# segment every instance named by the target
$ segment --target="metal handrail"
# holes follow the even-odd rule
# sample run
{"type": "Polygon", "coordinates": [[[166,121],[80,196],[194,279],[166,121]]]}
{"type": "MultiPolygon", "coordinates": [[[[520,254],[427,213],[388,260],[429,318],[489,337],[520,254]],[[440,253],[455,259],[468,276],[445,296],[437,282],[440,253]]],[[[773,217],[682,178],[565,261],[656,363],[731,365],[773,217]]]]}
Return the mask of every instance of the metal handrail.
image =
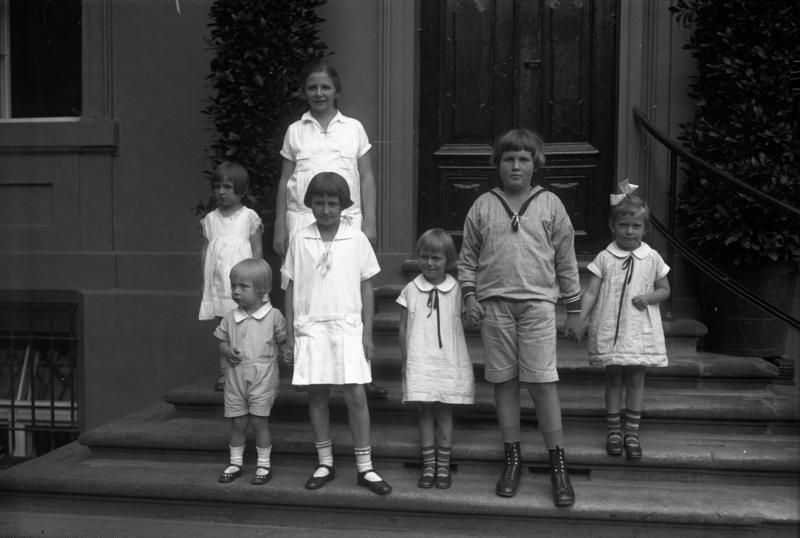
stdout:
{"type": "Polygon", "coordinates": [[[758,190],[690,153],[681,147],[652,124],[643,114],[639,106],[634,106],[633,110],[634,120],[670,151],[670,157],[668,226],[663,224],[651,214],[651,220],[655,229],[665,237],[671,249],[677,250],[691,263],[715,282],[792,328],[800,331],[800,321],[786,312],[765,301],[740,284],[675,236],[674,212],[678,155],[688,163],[697,166],[715,177],[724,181],[758,199],[800,217],[800,209],[793,207],[758,190]]]}

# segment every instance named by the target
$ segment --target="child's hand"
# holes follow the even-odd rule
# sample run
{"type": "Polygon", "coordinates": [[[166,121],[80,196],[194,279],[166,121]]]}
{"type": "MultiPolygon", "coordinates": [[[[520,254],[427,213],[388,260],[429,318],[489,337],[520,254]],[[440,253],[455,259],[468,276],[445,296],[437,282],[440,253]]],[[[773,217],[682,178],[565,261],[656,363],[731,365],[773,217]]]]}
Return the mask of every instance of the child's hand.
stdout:
{"type": "Polygon", "coordinates": [[[583,325],[580,314],[576,313],[568,313],[567,316],[564,329],[564,335],[566,336],[575,342],[579,342],[583,336],[583,325]]]}
{"type": "Polygon", "coordinates": [[[476,295],[469,295],[465,301],[465,313],[466,317],[465,320],[473,327],[477,327],[481,322],[484,314],[484,310],[482,306],[475,296],[476,295]]]}
{"type": "Polygon", "coordinates": [[[367,361],[371,361],[374,354],[374,345],[373,341],[372,336],[365,333],[362,337],[362,345],[363,343],[365,357],[367,361]]]}
{"type": "Polygon", "coordinates": [[[279,348],[279,356],[282,363],[288,366],[293,365],[293,346],[291,347],[285,344],[279,348]]]}
{"type": "Polygon", "coordinates": [[[640,295],[632,298],[632,302],[635,307],[639,310],[643,310],[647,307],[648,303],[646,295],[640,295]]]}
{"type": "Polygon", "coordinates": [[[226,358],[229,364],[234,367],[238,365],[242,361],[242,357],[238,349],[232,349],[230,353],[226,354],[226,358]]]}

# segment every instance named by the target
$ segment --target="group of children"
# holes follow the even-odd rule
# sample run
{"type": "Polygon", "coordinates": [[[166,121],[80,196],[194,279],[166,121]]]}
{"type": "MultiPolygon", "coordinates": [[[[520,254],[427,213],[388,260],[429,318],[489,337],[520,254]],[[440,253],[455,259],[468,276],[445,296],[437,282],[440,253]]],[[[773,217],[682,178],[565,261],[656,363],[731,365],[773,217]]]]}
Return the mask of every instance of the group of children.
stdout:
{"type": "MultiPolygon", "coordinates": [[[[638,433],[646,368],[668,363],[658,304],[669,296],[668,265],[642,239],[649,226],[649,210],[628,182],[621,183],[621,195],[612,195],[609,224],[614,240],[588,267],[591,275],[583,292],[579,282],[572,225],[560,199],[533,181],[534,172],[544,167],[544,144],[536,133],[516,128],[497,139],[492,156],[502,185],[478,197],[467,215],[460,255],[448,233],[438,228],[425,231],[417,241],[418,276],[404,288],[396,301],[401,307],[399,331],[402,360],[402,402],[417,405],[422,465],[417,487],[446,489],[452,485],[450,460],[453,443],[453,406],[474,404],[475,383],[463,326],[479,327],[485,351],[485,379],[492,384],[505,461],[495,494],[509,498],[517,493],[523,468],[520,441],[520,388],[524,388],[534,400],[539,429],[549,454],[553,500],[556,506],[572,506],[576,497],[567,472],[556,365],[556,302],[563,301],[567,312],[564,334],[578,341],[588,333],[589,362],[606,367],[607,454],[637,459],[643,455],[638,433]],[[449,274],[457,264],[458,280],[449,274]]],[[[236,163],[223,163],[215,171],[212,184],[218,207],[203,219],[204,291],[200,319],[217,317],[221,375],[216,386],[224,390],[225,416],[231,419],[230,462],[218,479],[227,483],[241,476],[247,427],[254,426],[258,461],[252,484],[264,484],[271,479],[269,414],[278,390],[278,360],[293,365],[292,384],[306,389],[317,456],[316,466],[304,487],[317,490],[335,478],[329,407],[331,386],[341,387],[344,394],[357,469],[357,484],[383,496],[393,489],[372,467],[369,411],[365,386],[372,381],[370,362],[375,351],[372,336],[374,301],[371,280],[380,270],[371,242],[375,239],[375,185],[368,154],[370,146],[361,123],[338,112],[339,78],[328,64],[320,62],[304,73],[302,90],[310,110],[287,130],[281,155],[285,158],[278,193],[273,249],[282,256],[281,285],[285,290],[285,317],[268,302],[273,274],[261,254],[262,225],[257,215],[240,203],[247,187],[247,172],[236,163]]]]}

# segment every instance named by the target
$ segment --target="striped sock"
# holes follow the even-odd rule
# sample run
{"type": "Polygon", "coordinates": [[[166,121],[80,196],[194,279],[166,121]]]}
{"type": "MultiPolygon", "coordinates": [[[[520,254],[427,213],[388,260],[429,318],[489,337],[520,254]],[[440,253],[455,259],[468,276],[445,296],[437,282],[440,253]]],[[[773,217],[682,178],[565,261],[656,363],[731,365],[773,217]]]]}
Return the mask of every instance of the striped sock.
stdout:
{"type": "Polygon", "coordinates": [[[318,463],[322,465],[333,466],[332,439],[330,439],[320,442],[315,442],[315,446],[318,456],[318,463]]]}
{"type": "Polygon", "coordinates": [[[354,448],[355,459],[358,472],[364,472],[368,471],[372,469],[371,452],[371,446],[360,448],[354,448]]]}
{"type": "Polygon", "coordinates": [[[607,427],[609,435],[616,434],[621,437],[622,429],[621,418],[621,414],[618,412],[614,413],[607,413],[607,427]]]}
{"type": "Polygon", "coordinates": [[[435,447],[432,445],[425,447],[421,447],[422,463],[423,467],[429,467],[433,468],[436,464],[436,454],[435,447]]]}
{"type": "Polygon", "coordinates": [[[641,415],[641,411],[625,410],[624,437],[632,437],[638,439],[641,415]]]}
{"type": "Polygon", "coordinates": [[[437,456],[436,456],[438,468],[443,468],[450,469],[451,450],[451,446],[442,446],[440,445],[437,449],[437,456]]]}

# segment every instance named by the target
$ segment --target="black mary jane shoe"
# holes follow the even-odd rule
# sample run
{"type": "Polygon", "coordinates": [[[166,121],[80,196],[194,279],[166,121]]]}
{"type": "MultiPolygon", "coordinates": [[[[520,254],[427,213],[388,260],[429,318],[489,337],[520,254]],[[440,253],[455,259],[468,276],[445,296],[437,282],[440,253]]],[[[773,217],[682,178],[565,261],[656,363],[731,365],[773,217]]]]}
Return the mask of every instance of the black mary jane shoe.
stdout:
{"type": "Polygon", "coordinates": [[[335,472],[334,467],[322,464],[318,464],[315,469],[315,473],[318,469],[323,468],[328,469],[328,474],[324,476],[320,476],[318,477],[313,475],[307,480],[305,484],[305,488],[311,490],[321,489],[324,485],[331,481],[335,478],[335,472]]]}
{"type": "Polygon", "coordinates": [[[617,456],[622,454],[623,448],[622,435],[616,432],[608,433],[606,445],[607,455],[617,456]]]}
{"type": "Polygon", "coordinates": [[[256,485],[261,485],[265,484],[271,480],[272,476],[272,472],[270,468],[264,466],[260,466],[256,469],[262,469],[268,472],[264,474],[258,474],[258,472],[254,475],[251,481],[251,484],[256,485]]]}
{"type": "Polygon", "coordinates": [[[436,479],[436,473],[435,466],[427,465],[423,467],[422,472],[419,479],[417,484],[418,488],[428,489],[433,487],[435,483],[436,479]]]}
{"type": "Polygon", "coordinates": [[[228,472],[224,471],[219,475],[218,482],[223,483],[229,483],[239,478],[242,474],[242,470],[240,466],[232,465],[227,466],[230,467],[236,467],[236,470],[232,472],[228,472]]]}
{"type": "Polygon", "coordinates": [[[438,489],[449,489],[452,484],[450,468],[443,466],[438,466],[436,472],[435,487],[438,489]]]}
{"type": "Polygon", "coordinates": [[[366,475],[371,472],[376,472],[371,469],[357,474],[357,485],[365,487],[374,493],[381,495],[385,495],[391,493],[392,489],[390,485],[382,479],[378,481],[370,481],[365,478],[366,475]]]}
{"type": "Polygon", "coordinates": [[[624,441],[624,447],[627,459],[632,460],[637,460],[642,458],[642,450],[640,442],[638,436],[626,435],[624,441]]]}

